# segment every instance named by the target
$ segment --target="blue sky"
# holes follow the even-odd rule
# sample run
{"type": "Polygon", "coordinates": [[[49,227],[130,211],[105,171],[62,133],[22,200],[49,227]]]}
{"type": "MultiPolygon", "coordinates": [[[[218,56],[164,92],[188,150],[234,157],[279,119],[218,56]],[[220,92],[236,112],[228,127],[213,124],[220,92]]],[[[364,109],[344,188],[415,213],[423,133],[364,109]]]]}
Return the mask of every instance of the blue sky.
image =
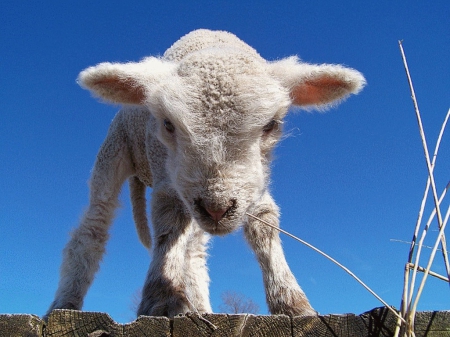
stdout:
{"type": "MultiPolygon", "coordinates": [[[[233,32],[260,52],[263,57],[272,60],[296,54],[310,63],[341,63],[360,70],[367,77],[368,85],[360,95],[352,97],[338,107],[325,113],[294,112],[288,115],[286,125],[290,135],[277,147],[272,179],[272,191],[282,210],[281,227],[324,250],[352,270],[390,304],[399,307],[403,274],[409,246],[390,239],[410,241],[427,177],[427,173],[410,95],[398,47],[398,40],[403,39],[430,147],[434,146],[441,124],[450,105],[450,2],[446,1],[234,1],[111,1],[3,1],[0,13],[0,95],[2,106],[0,118],[0,313],[30,313],[42,315],[50,304],[57,286],[61,252],[88,201],[87,181],[98,149],[118,107],[101,104],[74,83],[77,75],[83,68],[105,61],[136,61],[148,55],[160,55],[181,36],[196,28],[222,29],[233,32]]],[[[149,253],[139,244],[132,221],[127,188],[123,188],[122,207],[118,212],[100,271],[86,298],[84,310],[108,312],[118,322],[129,322],[135,317],[130,308],[134,293],[142,286],[150,260],[149,253]]],[[[344,272],[314,252],[287,237],[282,237],[287,260],[314,307],[322,314],[352,312],[357,314],[382,305],[344,272]]],[[[213,239],[210,251],[211,301],[216,312],[221,304],[220,295],[227,290],[238,291],[251,298],[267,313],[259,268],[241,233],[213,239]]],[[[450,310],[450,292],[445,282],[429,279],[419,310],[450,310]]],[[[447,184],[450,161],[450,136],[448,132],[444,137],[435,173],[439,192],[447,184]]],[[[433,268],[436,272],[445,273],[439,254],[433,268]]]]}

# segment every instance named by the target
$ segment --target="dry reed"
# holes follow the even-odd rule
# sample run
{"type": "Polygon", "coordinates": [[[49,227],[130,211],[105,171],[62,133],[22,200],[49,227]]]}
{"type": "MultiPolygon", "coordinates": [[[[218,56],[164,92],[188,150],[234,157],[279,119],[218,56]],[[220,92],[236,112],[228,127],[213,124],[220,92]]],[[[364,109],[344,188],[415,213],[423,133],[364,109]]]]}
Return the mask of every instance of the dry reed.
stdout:
{"type": "MultiPolygon", "coordinates": [[[[450,268],[444,231],[450,215],[450,205],[443,220],[440,206],[444,198],[449,187],[449,183],[438,198],[436,185],[434,177],[434,170],[438,152],[444,131],[450,116],[450,108],[448,111],[441,128],[435,148],[432,160],[430,158],[428,147],[419,108],[402,43],[402,41],[399,41],[399,46],[410,90],[423,147],[428,173],[428,177],[427,182],[411,244],[407,262],[405,267],[404,282],[404,286],[401,304],[401,313],[403,318],[406,322],[404,328],[404,335],[409,337],[414,336],[414,320],[420,298],[429,274],[449,282],[450,276],[450,268]],[[421,255],[424,240],[435,217],[436,217],[439,231],[427,264],[426,268],[420,267],[419,263],[421,255]],[[447,274],[447,278],[435,273],[430,270],[436,254],[439,245],[441,245],[441,250],[447,274]],[[418,244],[416,243],[422,222],[423,215],[430,188],[432,193],[434,203],[434,207],[424,228],[418,244]],[[419,271],[423,273],[421,282],[415,294],[414,294],[416,279],[419,271]],[[412,264],[412,262],[415,251],[415,260],[412,264]],[[412,269],[411,282],[410,275],[412,269]]],[[[399,335],[401,329],[397,328],[395,336],[399,335]]]]}

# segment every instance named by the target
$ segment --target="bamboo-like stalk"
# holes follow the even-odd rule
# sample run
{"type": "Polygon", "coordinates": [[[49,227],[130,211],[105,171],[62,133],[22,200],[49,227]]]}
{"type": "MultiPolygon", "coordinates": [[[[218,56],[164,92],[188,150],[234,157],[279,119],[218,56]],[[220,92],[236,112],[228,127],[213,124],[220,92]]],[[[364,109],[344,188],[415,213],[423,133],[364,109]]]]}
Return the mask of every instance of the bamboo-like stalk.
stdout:
{"type": "MultiPolygon", "coordinates": [[[[442,217],[439,205],[436,186],[433,173],[433,167],[431,163],[425,134],[418,105],[413,85],[402,44],[402,41],[399,41],[399,45],[408,81],[415,110],[420,133],[429,176],[436,212],[439,228],[443,227],[442,226],[442,217]]],[[[448,261],[446,255],[444,258],[446,263],[447,273],[450,278],[450,265],[448,261]]],[[[446,251],[445,241],[444,239],[443,246],[444,244],[443,251],[446,251]]]]}
{"type": "MultiPolygon", "coordinates": [[[[411,246],[411,242],[397,239],[390,239],[391,242],[397,242],[401,243],[410,244],[411,246]]],[[[422,248],[434,249],[433,248],[432,246],[422,245],[422,248]]],[[[442,251],[442,249],[438,249],[438,251],[442,251]]],[[[448,250],[447,253],[448,255],[448,250]]]]}
{"type": "Polygon", "coordinates": [[[367,290],[375,297],[385,306],[396,315],[398,319],[405,323],[406,323],[402,316],[378,295],[359,278],[351,271],[346,267],[330,256],[314,246],[305,241],[282,229],[264,220],[249,213],[245,213],[250,217],[257,220],[266,225],[288,236],[305,245],[328,259],[348,273],[350,275],[367,290]]]}
{"type": "Polygon", "coordinates": [[[412,309],[413,313],[414,314],[416,310],[419,299],[424,287],[425,281],[426,283],[426,278],[430,272],[431,266],[432,264],[440,242],[444,234],[444,231],[448,222],[448,220],[450,216],[450,206],[449,206],[445,217],[441,227],[437,238],[431,254],[429,260],[428,264],[424,272],[424,276],[422,280],[421,284],[418,290],[414,304],[412,309]]]}
{"type": "MultiPolygon", "coordinates": [[[[423,199],[422,200],[421,206],[412,242],[411,243],[411,247],[408,261],[412,263],[412,256],[414,248],[415,242],[417,240],[417,236],[419,229],[427,197],[431,183],[430,177],[428,177],[423,199]]],[[[433,158],[431,164],[432,172],[434,169],[439,149],[442,138],[448,121],[450,117],[450,109],[449,109],[443,122],[440,131],[438,138],[436,142],[435,149],[433,154],[433,158]]],[[[448,190],[450,182],[446,185],[446,190],[448,190]]],[[[448,261],[448,258],[444,257],[444,261],[448,261]]],[[[447,250],[444,247],[443,250],[447,250]]],[[[445,247],[445,242],[444,245],[445,247]]]]}
{"type": "MultiPolygon", "coordinates": [[[[441,240],[442,252],[446,268],[447,274],[448,279],[450,279],[450,265],[449,261],[447,248],[446,246],[445,233],[443,233],[442,236],[441,240]]],[[[450,181],[446,186],[445,191],[449,191],[448,190],[450,186],[450,181]]],[[[450,113],[450,108],[449,111],[450,113]]],[[[445,223],[445,220],[444,221],[445,223]]]]}
{"type": "MultiPolygon", "coordinates": [[[[419,262],[422,249],[424,247],[423,243],[436,213],[436,209],[433,209],[426,224],[418,244],[417,245],[418,247],[414,264],[415,266],[419,266],[419,262]]],[[[413,296],[413,292],[415,288],[415,282],[417,274],[417,268],[413,268],[413,274],[411,278],[410,293],[407,302],[406,301],[407,311],[411,309],[412,300],[413,296]]],[[[448,184],[441,195],[439,199],[439,206],[444,198],[448,190],[449,184],[448,184]]],[[[411,261],[408,262],[411,263],[411,261]]]]}
{"type": "MultiPolygon", "coordinates": [[[[410,272],[409,264],[411,263],[407,263],[405,266],[404,278],[403,291],[401,305],[400,313],[403,319],[406,317],[406,309],[407,297],[409,281],[410,272]]],[[[395,331],[394,332],[394,337],[398,337],[399,335],[402,321],[398,317],[395,331]]]]}
{"type": "MultiPolygon", "coordinates": [[[[450,280],[446,277],[437,273],[434,272],[430,270],[429,273],[429,275],[437,278],[446,282],[450,282],[450,280]]],[[[425,272],[426,269],[420,266],[417,266],[417,270],[417,271],[421,272],[425,272]]],[[[416,267],[414,264],[407,264],[406,268],[407,268],[411,269],[416,267]]]]}
{"type": "MultiPolygon", "coordinates": [[[[427,143],[415,93],[405,55],[402,44],[402,41],[399,41],[399,45],[408,81],[414,106],[420,134],[421,138],[428,171],[436,212],[438,224],[440,229],[439,239],[436,243],[435,247],[441,243],[443,247],[443,251],[446,251],[445,239],[443,235],[443,230],[444,226],[440,209],[437,194],[436,186],[433,173],[433,167],[431,164],[427,143]]],[[[416,306],[420,297],[421,291],[418,293],[412,310],[408,310],[407,323],[407,333],[412,335],[413,331],[415,310],[416,306]]],[[[422,290],[428,275],[429,269],[427,268],[424,273],[419,291],[422,290]]],[[[450,279],[450,272],[449,265],[446,253],[444,253],[444,258],[448,274],[450,279]]],[[[428,265],[430,266],[434,257],[435,250],[434,249],[428,265]]],[[[415,266],[413,274],[417,274],[417,270],[415,266]]]]}
{"type": "MultiPolygon", "coordinates": [[[[411,305],[413,294],[415,281],[417,273],[417,270],[413,269],[412,284],[410,288],[408,287],[409,283],[409,278],[410,268],[405,268],[404,285],[400,309],[400,310],[404,318],[411,305]],[[407,296],[409,291],[409,297],[407,296]]],[[[421,225],[425,206],[431,183],[430,177],[428,177],[426,186],[422,200],[413,236],[410,247],[407,265],[412,263],[413,256],[419,231],[421,225]]],[[[450,116],[450,109],[449,109],[443,122],[441,128],[436,144],[431,165],[433,171],[434,169],[439,149],[443,134],[450,116]]],[[[443,251],[444,260],[448,265],[448,260],[445,242],[445,238],[442,251],[443,251]]],[[[449,181],[444,192],[444,196],[449,187],[450,182],[449,181]]],[[[417,252],[418,256],[420,256],[420,252],[417,252]]],[[[431,214],[433,218],[435,213],[431,214]]],[[[448,266],[445,267],[449,270],[448,266]]]]}

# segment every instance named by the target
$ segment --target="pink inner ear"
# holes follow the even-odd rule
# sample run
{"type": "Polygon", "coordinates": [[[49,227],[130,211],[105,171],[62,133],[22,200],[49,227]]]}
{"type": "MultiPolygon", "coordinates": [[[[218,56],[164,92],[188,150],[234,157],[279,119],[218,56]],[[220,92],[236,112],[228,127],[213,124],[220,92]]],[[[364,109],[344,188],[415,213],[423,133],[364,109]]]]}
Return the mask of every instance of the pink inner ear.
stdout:
{"type": "Polygon", "coordinates": [[[109,97],[105,97],[119,103],[132,104],[140,104],[144,101],[145,97],[145,93],[141,86],[128,79],[124,79],[116,77],[105,77],[98,80],[93,83],[93,87],[97,89],[99,92],[103,93],[107,92],[109,97]]]}
{"type": "Polygon", "coordinates": [[[325,77],[320,77],[300,84],[294,87],[291,93],[293,104],[301,106],[304,105],[310,105],[325,104],[341,97],[344,90],[342,89],[347,89],[349,85],[343,81],[335,78],[325,77]]]}

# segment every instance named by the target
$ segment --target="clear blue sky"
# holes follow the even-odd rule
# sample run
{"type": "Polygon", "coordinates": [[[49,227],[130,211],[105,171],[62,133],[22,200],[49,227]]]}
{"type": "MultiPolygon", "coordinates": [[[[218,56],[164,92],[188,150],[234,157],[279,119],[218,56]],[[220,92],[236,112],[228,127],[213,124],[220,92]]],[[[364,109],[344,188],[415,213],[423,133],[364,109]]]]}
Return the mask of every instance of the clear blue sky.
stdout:
{"type": "MultiPolygon", "coordinates": [[[[181,36],[196,28],[229,30],[257,49],[263,57],[272,60],[295,54],[311,63],[340,63],[356,68],[365,74],[369,84],[360,95],[352,97],[337,108],[324,113],[295,112],[286,117],[290,134],[277,149],[273,172],[273,193],[282,210],[282,227],[322,249],[350,268],[392,305],[399,306],[408,245],[390,239],[410,241],[427,176],[419,135],[397,41],[403,39],[430,146],[434,146],[441,123],[450,105],[450,1],[432,1],[212,1],[110,1],[3,1],[0,12],[0,97],[2,105],[0,123],[0,313],[23,313],[44,314],[56,290],[62,250],[88,202],[87,182],[97,151],[118,108],[101,104],[74,83],[77,75],[83,68],[105,61],[136,61],[148,55],[159,55],[181,36]]],[[[134,293],[142,286],[151,257],[138,241],[131,218],[127,188],[121,195],[123,207],[118,211],[101,269],[86,298],[84,310],[108,312],[118,322],[127,322],[135,318],[130,308],[134,293]]],[[[314,252],[287,237],[282,237],[287,260],[314,307],[323,314],[352,312],[358,314],[381,304],[341,270],[314,252]]],[[[267,313],[259,267],[239,231],[226,237],[213,239],[210,251],[211,298],[214,310],[219,310],[221,292],[228,290],[241,292],[259,304],[263,313],[267,313]]],[[[450,310],[450,290],[444,282],[429,280],[419,310],[450,310]]],[[[447,182],[450,162],[450,132],[444,138],[436,170],[438,190],[442,190],[447,182]]],[[[433,270],[444,274],[444,268],[439,255],[433,270]]]]}

